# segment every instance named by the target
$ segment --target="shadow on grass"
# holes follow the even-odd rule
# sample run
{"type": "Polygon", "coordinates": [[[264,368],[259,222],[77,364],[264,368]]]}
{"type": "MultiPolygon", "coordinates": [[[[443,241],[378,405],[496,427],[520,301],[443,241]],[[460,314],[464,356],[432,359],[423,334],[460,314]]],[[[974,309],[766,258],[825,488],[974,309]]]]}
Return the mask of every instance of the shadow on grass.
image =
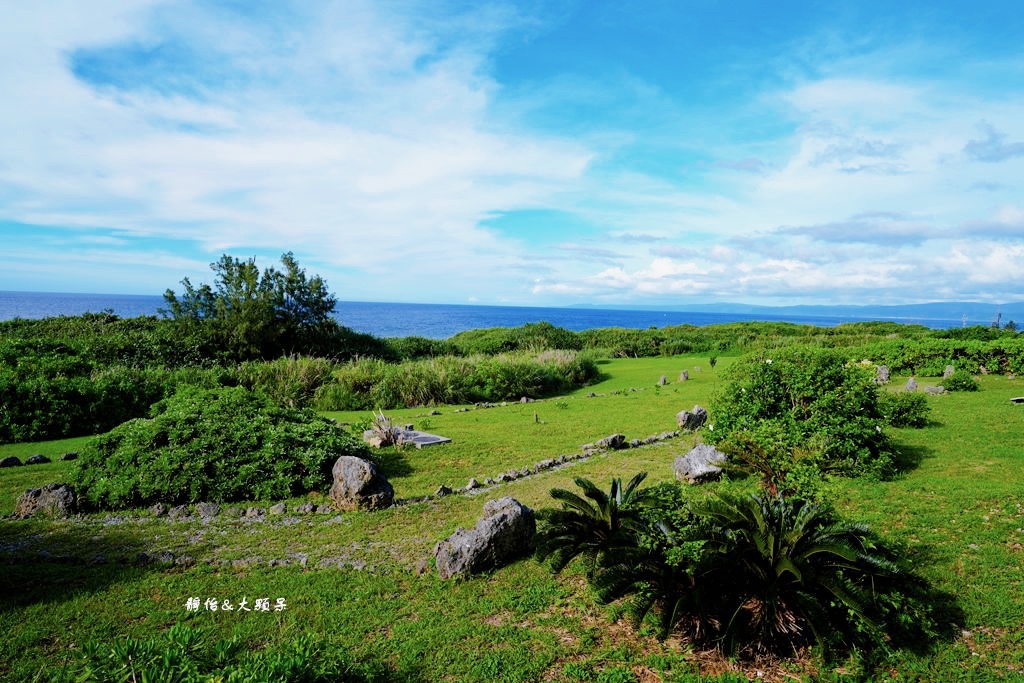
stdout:
{"type": "Polygon", "coordinates": [[[894,449],[893,464],[896,475],[902,475],[917,469],[926,458],[934,457],[934,450],[924,446],[897,444],[894,449]]]}
{"type": "Polygon", "coordinates": [[[373,460],[386,478],[391,479],[401,478],[411,475],[414,471],[413,467],[408,462],[402,449],[396,448],[389,448],[387,449],[382,449],[373,453],[373,460]]]}
{"type": "Polygon", "coordinates": [[[132,580],[148,572],[172,569],[174,556],[168,553],[161,557],[137,530],[71,525],[61,528],[54,528],[41,521],[0,521],[0,613],[36,604],[57,603],[87,594],[100,592],[113,584],[132,580]]]}

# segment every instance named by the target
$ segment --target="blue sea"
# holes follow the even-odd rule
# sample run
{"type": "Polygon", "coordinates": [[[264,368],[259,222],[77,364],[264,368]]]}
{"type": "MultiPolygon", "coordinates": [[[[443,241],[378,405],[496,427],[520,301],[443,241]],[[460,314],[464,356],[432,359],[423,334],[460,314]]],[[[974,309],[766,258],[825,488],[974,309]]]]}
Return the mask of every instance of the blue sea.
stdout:
{"type": "MultiPolygon", "coordinates": [[[[779,321],[827,327],[847,322],[885,319],[866,317],[844,317],[759,313],[754,314],[612,309],[602,309],[586,307],[570,308],[355,302],[341,301],[336,308],[336,317],[343,326],[380,337],[418,336],[443,340],[464,330],[495,327],[516,327],[527,323],[546,322],[556,326],[576,331],[595,328],[616,327],[640,329],[685,324],[700,326],[745,321],[779,321]]],[[[110,311],[122,318],[156,314],[165,303],[161,295],[146,295],[19,292],[0,292],[0,320],[19,318],[38,318],[110,311]]],[[[960,326],[959,320],[913,318],[895,320],[940,329],[960,326]]]]}

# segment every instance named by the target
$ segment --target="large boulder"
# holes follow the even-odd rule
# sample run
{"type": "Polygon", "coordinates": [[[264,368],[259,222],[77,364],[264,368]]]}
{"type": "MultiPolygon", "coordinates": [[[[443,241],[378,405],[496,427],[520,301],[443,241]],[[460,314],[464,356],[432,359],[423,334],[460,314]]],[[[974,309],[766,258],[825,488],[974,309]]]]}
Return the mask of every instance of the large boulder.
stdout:
{"type": "Polygon", "coordinates": [[[905,386],[905,391],[909,392],[913,392],[917,390],[918,386],[914,377],[910,377],[907,382],[905,386]]]}
{"type": "Polygon", "coordinates": [[[23,464],[19,458],[15,456],[8,456],[0,460],[0,468],[22,466],[23,464]]]}
{"type": "Polygon", "coordinates": [[[63,483],[51,483],[42,488],[28,489],[17,500],[14,512],[15,517],[24,519],[40,513],[49,517],[66,517],[73,514],[77,511],[77,500],[74,490],[70,485],[63,483]]]}
{"type": "Polygon", "coordinates": [[[953,365],[946,365],[942,377],[943,379],[947,379],[953,376],[955,369],[953,365]]]}
{"type": "Polygon", "coordinates": [[[890,369],[885,365],[879,365],[876,369],[876,380],[875,380],[877,384],[888,384],[890,381],[890,369]]]}
{"type": "Polygon", "coordinates": [[[700,428],[706,423],[708,416],[706,409],[696,404],[690,411],[681,411],[676,415],[677,423],[681,430],[686,431],[694,431],[700,428]]]}
{"type": "Polygon", "coordinates": [[[332,468],[333,483],[329,492],[336,508],[344,511],[363,510],[374,510],[388,507],[393,503],[394,491],[390,483],[372,462],[355,456],[340,456],[332,468]]]}
{"type": "Polygon", "coordinates": [[[531,552],[533,547],[536,524],[534,512],[511,497],[505,497],[485,503],[482,516],[471,530],[459,529],[445,540],[437,544],[434,553],[439,576],[443,579],[486,571],[503,566],[531,552]]]}
{"type": "Polygon", "coordinates": [[[722,472],[722,466],[728,459],[726,455],[708,444],[697,444],[687,454],[679,457],[674,462],[673,469],[677,480],[684,481],[694,484],[718,479],[722,472]]]}

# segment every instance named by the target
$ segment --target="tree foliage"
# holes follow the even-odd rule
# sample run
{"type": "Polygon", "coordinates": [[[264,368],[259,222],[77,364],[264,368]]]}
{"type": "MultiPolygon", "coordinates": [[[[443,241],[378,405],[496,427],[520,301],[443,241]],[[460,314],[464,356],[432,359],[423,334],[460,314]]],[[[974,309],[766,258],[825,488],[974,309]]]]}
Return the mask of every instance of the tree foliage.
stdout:
{"type": "Polygon", "coordinates": [[[215,337],[236,360],[277,357],[282,354],[322,352],[339,328],[332,316],[337,301],[319,275],[308,278],[292,253],[288,252],[281,256],[282,269],[267,268],[261,274],[254,259],[242,260],[224,254],[211,268],[215,274],[214,286],[203,284],[195,288],[187,277],[181,281],[184,289],[180,298],[169,288],[164,295],[167,306],[162,312],[180,323],[182,328],[191,329],[198,325],[210,325],[215,337]]]}

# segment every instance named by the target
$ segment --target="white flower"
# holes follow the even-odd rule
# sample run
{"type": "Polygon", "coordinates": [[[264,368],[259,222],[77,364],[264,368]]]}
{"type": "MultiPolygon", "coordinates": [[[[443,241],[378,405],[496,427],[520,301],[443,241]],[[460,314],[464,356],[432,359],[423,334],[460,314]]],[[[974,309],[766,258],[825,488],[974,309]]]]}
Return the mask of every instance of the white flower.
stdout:
{"type": "Polygon", "coordinates": [[[766,359],[765,363],[770,365],[771,363],[772,365],[772,359],[766,359]]]}

